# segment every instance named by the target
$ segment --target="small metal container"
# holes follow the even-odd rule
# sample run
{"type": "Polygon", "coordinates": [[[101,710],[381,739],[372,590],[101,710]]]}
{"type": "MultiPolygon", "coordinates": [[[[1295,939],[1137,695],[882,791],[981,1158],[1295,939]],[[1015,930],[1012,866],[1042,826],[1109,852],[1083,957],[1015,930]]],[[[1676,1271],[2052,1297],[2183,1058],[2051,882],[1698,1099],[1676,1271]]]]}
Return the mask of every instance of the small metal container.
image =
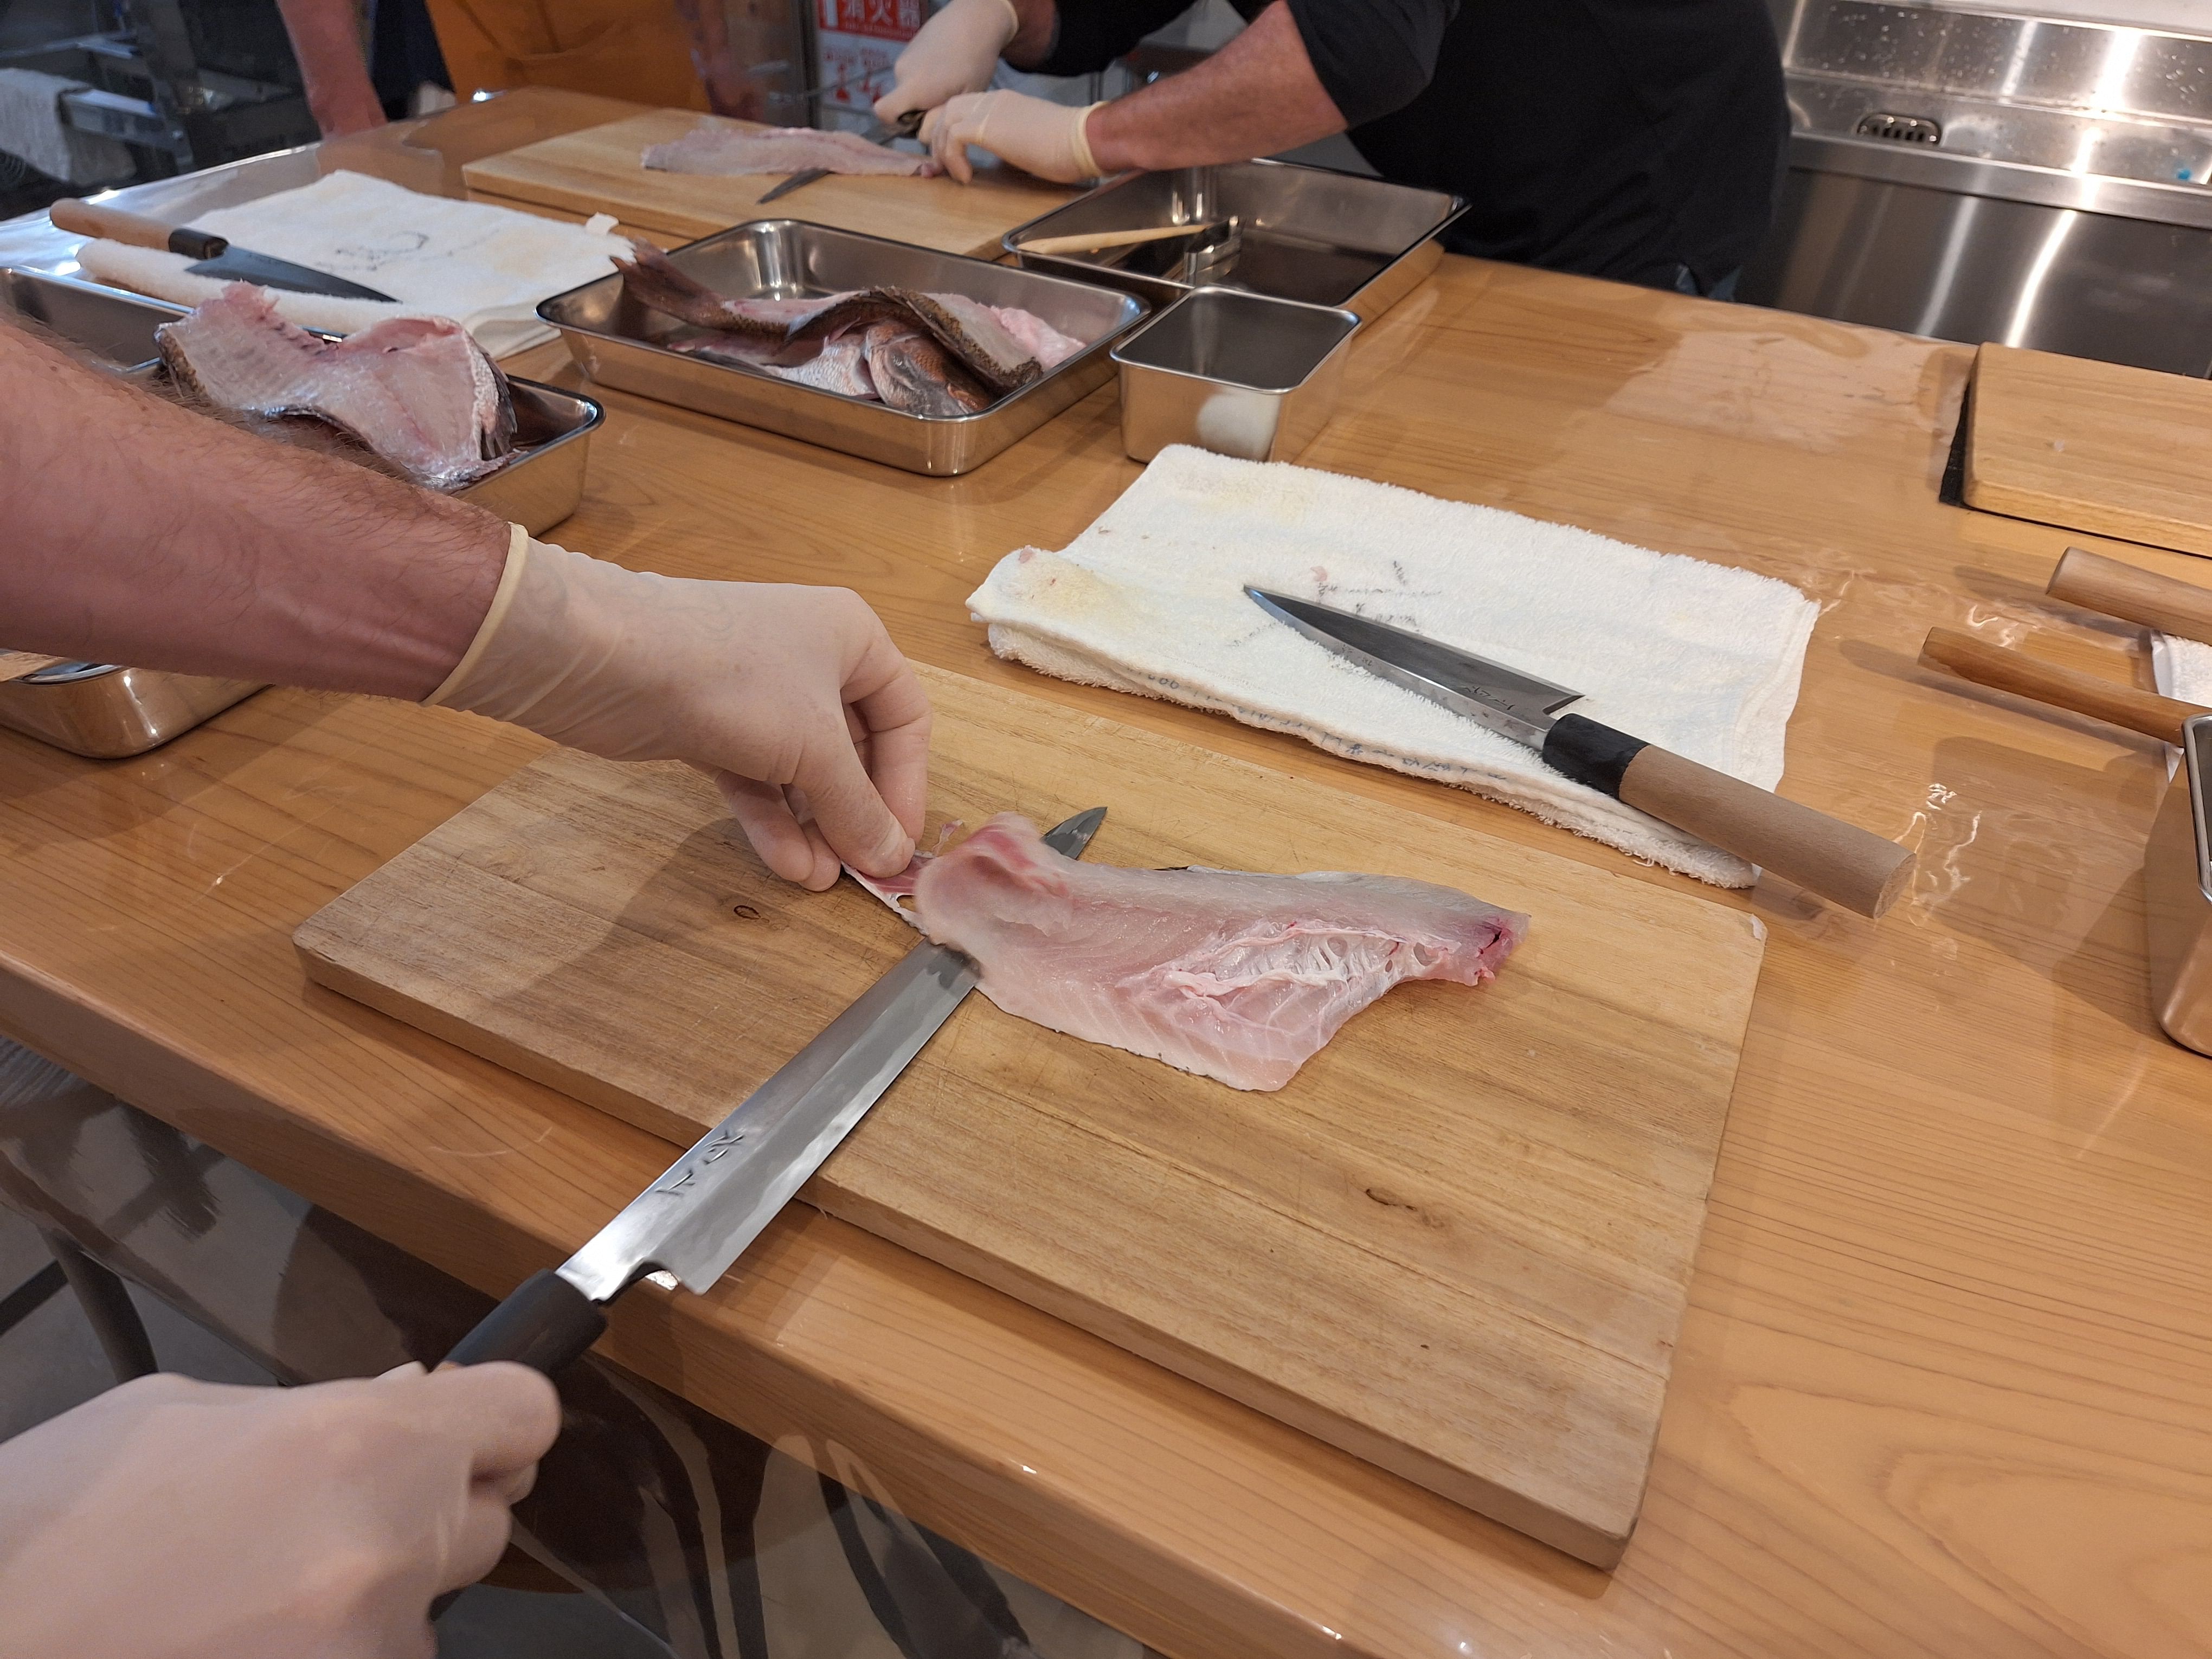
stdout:
{"type": "MultiPolygon", "coordinates": [[[[258,683],[88,662],[60,662],[0,682],[0,725],[76,753],[104,759],[137,754],[157,746],[261,689],[258,683]]],[[[598,402],[527,380],[509,379],[522,453],[499,471],[452,493],[538,535],[573,514],[581,499],[590,434],[604,421],[598,402]]],[[[186,308],[64,277],[11,269],[0,271],[0,301],[115,366],[126,379],[146,380],[163,373],[154,331],[186,308]]]]}
{"type": "Polygon", "coordinates": [[[1192,290],[1115,348],[1111,355],[1119,368],[1123,442],[1129,457],[1147,461],[1169,444],[1185,443],[1248,460],[1288,460],[1303,451],[1330,418],[1339,398],[1347,344],[1362,320],[1355,313],[1217,288],[1192,290]]]}
{"type": "Polygon", "coordinates": [[[709,362],[669,349],[665,342],[702,331],[630,299],[618,276],[600,279],[542,302],[537,314],[560,331],[578,365],[600,383],[918,473],[950,477],[973,470],[1097,388],[1111,375],[1108,345],[1149,311],[1146,303],[1096,286],[786,218],[748,222],[672,251],[668,258],[687,274],[724,295],[777,298],[811,296],[881,285],[960,294],[988,305],[1024,308],[1085,347],[1042,376],[975,414],[948,418],[925,416],[788,380],[755,368],[709,362]]]}
{"type": "Polygon", "coordinates": [[[1210,269],[1200,281],[1321,306],[1346,307],[1369,321],[1388,311],[1429,275],[1443,258],[1437,236],[1467,210],[1464,200],[1446,192],[1291,163],[1264,160],[1127,175],[1006,233],[1002,245],[1025,269],[1054,273],[1122,289],[1164,307],[1194,289],[1176,274],[1183,249],[1173,241],[1052,255],[1024,252],[1024,243],[1048,237],[1237,219],[1241,242],[1234,259],[1210,269]]]}
{"type": "Polygon", "coordinates": [[[2181,759],[2154,823],[2145,854],[2146,932],[2154,1011],[2165,1030],[2174,1040],[2199,1052],[2212,1054],[2212,824],[2208,824],[2208,793],[2212,793],[2212,715],[2200,715],[2184,723],[2181,759]]]}

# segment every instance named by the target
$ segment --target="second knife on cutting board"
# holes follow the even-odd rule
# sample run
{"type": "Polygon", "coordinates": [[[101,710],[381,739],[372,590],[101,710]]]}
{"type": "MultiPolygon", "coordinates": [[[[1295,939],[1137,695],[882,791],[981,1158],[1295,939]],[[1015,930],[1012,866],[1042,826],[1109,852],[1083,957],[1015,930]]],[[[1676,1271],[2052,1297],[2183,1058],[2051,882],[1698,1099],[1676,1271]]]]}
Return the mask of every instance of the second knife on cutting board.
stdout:
{"type": "Polygon", "coordinates": [[[1413,633],[1312,602],[1247,586],[1245,592],[1261,609],[1334,654],[1532,749],[1558,771],[1860,914],[1878,917],[1891,906],[1911,878],[1915,854],[1895,842],[1578,714],[1559,712],[1583,695],[1413,633]]]}
{"type": "Polygon", "coordinates": [[[58,230],[179,254],[198,261],[185,268],[188,273],[216,279],[240,281],[289,291],[395,303],[393,296],[330,273],[234,246],[222,236],[186,227],[174,227],[144,216],[100,204],[71,198],[55,202],[48,208],[50,221],[58,230]]]}

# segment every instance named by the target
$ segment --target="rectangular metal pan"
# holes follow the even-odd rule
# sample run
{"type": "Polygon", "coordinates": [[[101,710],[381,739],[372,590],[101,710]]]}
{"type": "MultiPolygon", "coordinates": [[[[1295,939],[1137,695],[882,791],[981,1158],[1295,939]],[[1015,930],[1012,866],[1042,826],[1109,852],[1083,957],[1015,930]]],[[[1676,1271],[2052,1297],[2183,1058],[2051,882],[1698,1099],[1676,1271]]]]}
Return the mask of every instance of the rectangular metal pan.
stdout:
{"type": "Polygon", "coordinates": [[[1169,274],[1180,245],[1166,242],[1054,255],[1024,252],[1023,243],[1051,236],[1237,220],[1242,242],[1234,263],[1208,283],[1326,307],[1347,308],[1369,322],[1388,311],[1431,273],[1443,257],[1437,236],[1467,210],[1463,199],[1446,192],[1291,163],[1263,160],[1127,175],[1006,233],[1002,245],[1024,268],[1113,287],[1164,307],[1191,289],[1169,274]]]}
{"type": "MultiPolygon", "coordinates": [[[[104,759],[138,754],[159,745],[260,689],[256,683],[94,663],[63,662],[0,681],[0,726],[20,731],[73,752],[104,759]]],[[[581,499],[589,436],[605,417],[598,402],[530,380],[510,379],[523,453],[499,471],[453,494],[538,535],[573,514],[581,499]]],[[[128,378],[146,379],[161,372],[153,331],[185,308],[65,277],[12,269],[0,271],[0,302],[113,365],[128,378]]]]}
{"type": "Polygon", "coordinates": [[[924,475],[952,477],[979,466],[1105,382],[1114,370],[1106,355],[1113,341],[1148,312],[1146,302],[1097,287],[863,234],[787,219],[750,222],[672,251],[669,258],[687,274],[724,295],[791,299],[880,285],[961,294],[986,304],[1028,309],[1057,330],[1086,343],[1083,351],[976,414],[949,418],[927,417],[784,380],[757,369],[708,362],[670,349],[661,342],[700,331],[629,299],[618,276],[600,279],[544,301],[537,314],[560,331],[577,364],[599,383],[924,475]]]}

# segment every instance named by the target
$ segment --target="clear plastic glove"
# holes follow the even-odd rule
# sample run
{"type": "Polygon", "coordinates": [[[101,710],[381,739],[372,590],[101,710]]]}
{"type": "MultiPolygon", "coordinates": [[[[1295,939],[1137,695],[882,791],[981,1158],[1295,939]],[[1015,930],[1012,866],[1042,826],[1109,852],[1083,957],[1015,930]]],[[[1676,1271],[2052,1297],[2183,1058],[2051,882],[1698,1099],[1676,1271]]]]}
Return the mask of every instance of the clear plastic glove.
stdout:
{"type": "Polygon", "coordinates": [[[971,144],[1040,178],[1064,183],[1074,183],[1100,176],[1084,131],[1088,117],[1099,105],[1075,108],[1010,90],[999,89],[954,97],[925,118],[920,135],[944,170],[964,184],[972,179],[973,169],[965,151],[971,144]]]}
{"type": "Polygon", "coordinates": [[[480,1578],[498,1559],[510,1535],[509,1505],[526,1493],[560,1425],[557,1396],[545,1378],[517,1364],[495,1364],[426,1376],[414,1365],[380,1377],[294,1389],[222,1387],[163,1374],[122,1386],[0,1445],[0,1653],[75,1659],[426,1659],[435,1649],[426,1611],[434,1596],[480,1578]]]}
{"type": "Polygon", "coordinates": [[[842,860],[872,876],[894,876],[909,863],[925,807],[930,708],[919,681],[866,604],[848,590],[820,586],[704,581],[636,573],[554,545],[520,541],[476,639],[445,684],[424,701],[483,714],[611,760],[684,760],[714,775],[754,848],[777,875],[820,891],[836,883],[842,860]]]}
{"type": "Polygon", "coordinates": [[[888,127],[909,111],[934,109],[958,94],[978,91],[988,85],[1001,54],[1017,32],[1020,22],[1011,0],[951,0],[927,21],[895,61],[893,88],[873,105],[874,113],[888,127]]]}

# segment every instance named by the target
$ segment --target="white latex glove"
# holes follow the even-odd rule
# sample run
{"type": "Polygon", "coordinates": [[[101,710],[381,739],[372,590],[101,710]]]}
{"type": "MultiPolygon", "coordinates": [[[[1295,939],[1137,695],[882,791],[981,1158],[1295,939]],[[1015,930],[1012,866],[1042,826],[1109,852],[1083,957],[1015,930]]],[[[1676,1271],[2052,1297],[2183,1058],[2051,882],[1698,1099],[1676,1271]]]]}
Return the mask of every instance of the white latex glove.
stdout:
{"type": "Polygon", "coordinates": [[[437,1595],[476,1581],[497,1561],[510,1535],[509,1505],[526,1493],[560,1425],[557,1396],[545,1378],[518,1364],[493,1364],[426,1376],[414,1365],[378,1378],[290,1389],[224,1387],[162,1374],[121,1386],[0,1445],[0,1654],[71,1659],[427,1659],[436,1645],[426,1611],[437,1595]]]}
{"type": "Polygon", "coordinates": [[[931,17],[902,51],[895,63],[893,87],[872,106],[877,118],[888,126],[913,109],[934,109],[957,94],[980,90],[989,84],[1000,55],[1018,30],[1019,20],[1011,0],[952,0],[931,17]]]}
{"type": "Polygon", "coordinates": [[[776,874],[820,891],[837,881],[841,860],[872,876],[894,876],[910,862],[925,805],[930,709],[920,683],[867,605],[848,589],[695,580],[635,572],[525,537],[519,530],[504,577],[475,641],[447,681],[426,700],[519,724],[557,741],[616,761],[684,760],[714,775],[750,843],[776,874]]]}
{"type": "Polygon", "coordinates": [[[964,184],[971,180],[973,170],[965,151],[972,143],[1038,177],[1062,183],[1074,183],[1100,176],[1084,131],[1087,118],[1099,105],[1075,108],[1004,88],[956,96],[926,117],[919,136],[931,149],[940,167],[964,184]]]}

